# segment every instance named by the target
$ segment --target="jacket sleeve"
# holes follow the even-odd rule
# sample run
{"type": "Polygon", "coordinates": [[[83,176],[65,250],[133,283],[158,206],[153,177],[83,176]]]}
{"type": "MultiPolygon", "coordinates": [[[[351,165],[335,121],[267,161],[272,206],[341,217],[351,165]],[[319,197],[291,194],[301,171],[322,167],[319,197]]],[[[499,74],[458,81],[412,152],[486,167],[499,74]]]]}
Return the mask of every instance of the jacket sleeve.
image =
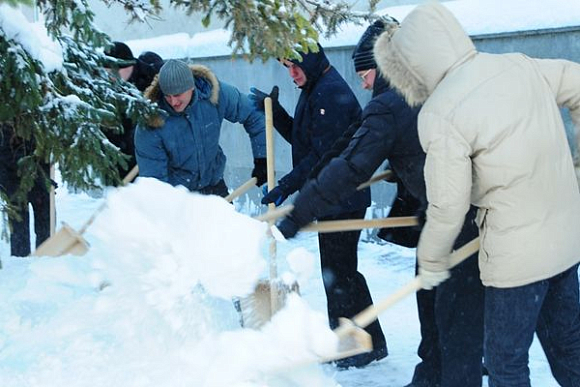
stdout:
{"type": "Polygon", "coordinates": [[[292,137],[293,119],[280,104],[273,106],[273,124],[275,128],[278,132],[288,143],[292,143],[292,137]]]}
{"type": "Polygon", "coordinates": [[[220,91],[219,108],[222,109],[225,119],[234,123],[241,123],[248,134],[250,138],[254,158],[262,158],[266,157],[266,146],[264,113],[256,109],[246,94],[241,93],[238,89],[226,83],[220,82],[220,91]]]}
{"type": "Polygon", "coordinates": [[[301,227],[316,219],[326,215],[333,206],[342,202],[352,195],[360,184],[368,180],[377,169],[391,153],[397,135],[394,118],[390,111],[378,112],[366,115],[362,124],[352,137],[345,150],[337,157],[333,158],[327,166],[322,169],[318,177],[308,181],[294,201],[294,209],[291,216],[296,224],[301,227]]]}
{"type": "Polygon", "coordinates": [[[157,130],[152,130],[138,126],[136,129],[134,138],[136,159],[139,169],[139,175],[142,177],[153,177],[168,183],[168,156],[162,140],[157,130]]]}
{"type": "Polygon", "coordinates": [[[450,122],[432,113],[421,112],[418,119],[419,133],[421,144],[426,154],[426,158],[424,170],[428,203],[427,214],[427,219],[420,238],[417,253],[420,265],[430,271],[440,271],[448,266],[447,260],[463,224],[470,205],[472,180],[471,157],[471,147],[450,122]]]}
{"type": "MultiPolygon", "coordinates": [[[[331,101],[320,96],[310,104],[310,116],[307,121],[309,123],[308,127],[303,130],[309,131],[311,141],[308,154],[285,176],[280,180],[280,184],[286,188],[286,192],[290,194],[302,188],[307,179],[310,172],[325,152],[329,150],[332,145],[343,132],[338,133],[334,130],[337,126],[341,126],[346,130],[345,122],[341,122],[348,119],[349,112],[341,111],[338,109],[345,109],[345,105],[331,101]]],[[[330,90],[324,96],[340,95],[340,92],[335,93],[330,90]]],[[[360,118],[360,107],[358,107],[358,114],[354,119],[360,118]]]]}
{"type": "Polygon", "coordinates": [[[580,186],[580,64],[566,60],[552,59],[535,59],[541,72],[552,90],[556,99],[558,106],[566,108],[569,110],[571,118],[574,124],[575,152],[574,158],[577,178],[580,186]]]}

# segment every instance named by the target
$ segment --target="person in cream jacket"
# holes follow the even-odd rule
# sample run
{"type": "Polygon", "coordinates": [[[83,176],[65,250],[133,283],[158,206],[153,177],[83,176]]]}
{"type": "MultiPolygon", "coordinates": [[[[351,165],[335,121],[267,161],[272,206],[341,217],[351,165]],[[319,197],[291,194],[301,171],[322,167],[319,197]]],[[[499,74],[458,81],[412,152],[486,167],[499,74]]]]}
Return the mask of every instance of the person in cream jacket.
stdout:
{"type": "Polygon", "coordinates": [[[578,272],[580,257],[580,194],[573,157],[568,145],[559,107],[568,108],[574,124],[580,128],[580,65],[566,60],[532,58],[520,53],[494,54],[478,52],[458,21],[445,6],[437,2],[429,2],[418,6],[405,18],[400,27],[388,30],[379,37],[374,48],[377,63],[383,74],[403,95],[410,105],[424,104],[417,119],[420,142],[427,155],[424,169],[428,202],[427,219],[417,247],[421,278],[424,288],[436,286],[448,276],[448,257],[471,203],[478,208],[477,222],[480,229],[479,265],[485,290],[485,363],[490,374],[490,387],[529,386],[528,352],[535,332],[540,340],[556,380],[563,386],[580,386],[580,314],[578,272]]]}

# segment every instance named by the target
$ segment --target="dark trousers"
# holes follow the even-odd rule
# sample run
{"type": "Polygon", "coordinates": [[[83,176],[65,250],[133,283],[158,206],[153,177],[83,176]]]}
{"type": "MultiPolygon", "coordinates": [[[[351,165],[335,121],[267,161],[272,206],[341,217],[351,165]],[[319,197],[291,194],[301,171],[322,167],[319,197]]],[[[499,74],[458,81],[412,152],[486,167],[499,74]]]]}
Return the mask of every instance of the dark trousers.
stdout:
{"type": "MultiPolygon", "coordinates": [[[[350,318],[372,304],[372,299],[365,278],[358,270],[358,257],[357,253],[360,231],[351,231],[347,232],[323,233],[318,234],[321,262],[322,276],[327,299],[327,307],[330,327],[334,330],[338,325],[338,318],[343,317],[350,318]]],[[[386,348],[386,341],[379,322],[376,320],[364,329],[371,335],[374,349],[386,348]]],[[[325,217],[324,220],[354,219],[364,219],[365,209],[332,217],[325,217]]]]}
{"type": "Polygon", "coordinates": [[[580,387],[580,316],[578,264],[551,278],[523,286],[511,288],[501,288],[487,287],[485,295],[485,362],[489,372],[489,387],[530,387],[528,361],[528,354],[535,332],[547,357],[553,376],[562,387],[580,387]]]}
{"type": "MultiPolygon", "coordinates": [[[[49,193],[43,181],[39,178],[35,183],[32,189],[28,194],[28,201],[18,212],[20,220],[9,216],[10,230],[11,228],[10,237],[11,255],[24,257],[31,253],[30,234],[30,223],[28,202],[32,205],[34,216],[34,227],[37,247],[50,236],[50,198],[49,193]]],[[[16,191],[18,186],[18,177],[15,170],[7,172],[4,170],[2,174],[2,188],[9,197],[13,195],[16,191]]],[[[48,174],[48,165],[46,168],[48,174]]]]}
{"type": "MultiPolygon", "coordinates": [[[[484,286],[481,284],[477,253],[450,270],[450,278],[432,290],[419,290],[416,295],[421,333],[421,341],[417,352],[422,361],[416,366],[412,382],[418,386],[439,387],[481,387],[482,381],[484,286]]],[[[456,241],[455,248],[459,248],[477,236],[479,231],[473,222],[475,211],[473,207],[466,217],[467,221],[456,241]]]]}

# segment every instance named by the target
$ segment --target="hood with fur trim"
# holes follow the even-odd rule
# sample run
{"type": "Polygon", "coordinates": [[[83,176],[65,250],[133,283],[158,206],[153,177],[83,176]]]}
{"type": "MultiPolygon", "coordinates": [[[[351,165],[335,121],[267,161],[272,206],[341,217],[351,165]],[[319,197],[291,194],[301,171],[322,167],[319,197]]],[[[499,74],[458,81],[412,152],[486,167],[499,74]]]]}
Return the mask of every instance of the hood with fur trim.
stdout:
{"type": "Polygon", "coordinates": [[[404,97],[411,106],[418,106],[425,102],[448,72],[473,56],[477,53],[474,45],[457,20],[447,8],[439,3],[433,1],[416,7],[403,21],[398,29],[394,24],[378,38],[374,47],[374,55],[378,66],[383,74],[389,81],[404,97]]]}
{"type": "MultiPolygon", "coordinates": [[[[194,77],[195,83],[195,90],[192,103],[194,103],[196,98],[199,99],[208,99],[213,105],[217,105],[219,101],[220,84],[217,78],[213,72],[208,68],[202,65],[189,65],[194,77]]],[[[144,91],[144,96],[152,102],[156,102],[160,103],[160,106],[163,106],[162,100],[163,94],[159,85],[158,75],[156,75],[148,88],[144,91]]],[[[148,125],[151,129],[155,129],[164,125],[165,121],[162,115],[158,115],[153,117],[149,120],[148,125]]]]}

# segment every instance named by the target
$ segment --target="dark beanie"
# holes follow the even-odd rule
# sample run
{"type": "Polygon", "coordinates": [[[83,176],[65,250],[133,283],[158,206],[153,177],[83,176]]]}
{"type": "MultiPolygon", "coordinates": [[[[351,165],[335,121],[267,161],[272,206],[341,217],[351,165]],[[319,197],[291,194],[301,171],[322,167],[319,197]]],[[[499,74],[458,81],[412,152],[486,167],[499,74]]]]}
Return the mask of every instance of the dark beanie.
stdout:
{"type": "Polygon", "coordinates": [[[136,59],[135,59],[131,50],[126,44],[121,42],[115,41],[109,49],[105,51],[105,55],[118,59],[119,59],[118,64],[119,68],[123,68],[131,66],[136,64],[136,59]]]}
{"type": "Polygon", "coordinates": [[[164,61],[161,56],[160,56],[156,53],[151,51],[147,51],[139,55],[138,59],[153,67],[155,69],[156,73],[159,72],[164,63],[164,61]]]}
{"type": "Polygon", "coordinates": [[[377,68],[373,53],[374,44],[379,35],[386,29],[386,22],[397,22],[394,18],[384,20],[382,19],[377,20],[371,25],[366,30],[363,34],[353,52],[352,57],[356,72],[377,68]]]}

